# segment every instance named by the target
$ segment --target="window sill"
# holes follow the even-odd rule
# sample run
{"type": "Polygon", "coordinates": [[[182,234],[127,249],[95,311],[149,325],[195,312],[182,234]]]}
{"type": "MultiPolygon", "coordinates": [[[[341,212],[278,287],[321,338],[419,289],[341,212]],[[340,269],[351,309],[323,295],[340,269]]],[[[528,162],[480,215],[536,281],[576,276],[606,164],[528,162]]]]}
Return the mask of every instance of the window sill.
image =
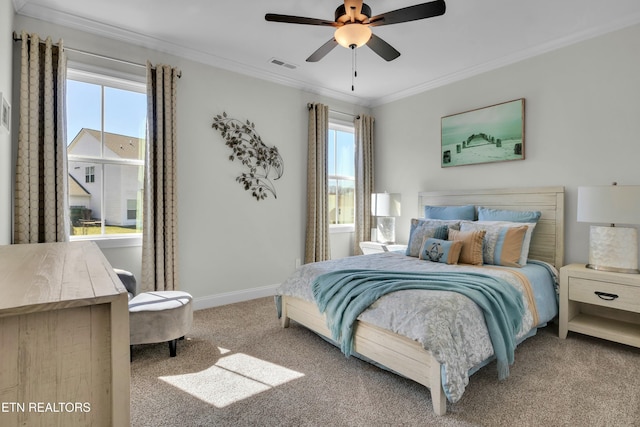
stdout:
{"type": "Polygon", "coordinates": [[[96,242],[99,248],[103,249],[127,247],[137,247],[142,246],[142,234],[137,234],[133,236],[127,235],[101,236],[72,236],[70,240],[73,241],[83,241],[88,240],[96,242]]]}
{"type": "Polygon", "coordinates": [[[343,225],[330,225],[329,229],[329,233],[331,234],[342,233],[352,233],[356,230],[353,224],[345,224],[343,225]]]}

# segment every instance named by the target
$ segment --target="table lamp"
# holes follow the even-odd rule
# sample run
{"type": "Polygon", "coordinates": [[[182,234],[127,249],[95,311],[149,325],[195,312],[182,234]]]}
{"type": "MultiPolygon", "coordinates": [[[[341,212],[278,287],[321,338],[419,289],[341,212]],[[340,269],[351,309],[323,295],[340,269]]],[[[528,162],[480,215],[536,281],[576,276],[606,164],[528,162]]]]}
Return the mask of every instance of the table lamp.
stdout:
{"type": "Polygon", "coordinates": [[[621,186],[614,184],[609,186],[590,186],[578,188],[577,222],[611,224],[607,226],[592,225],[590,229],[589,262],[587,267],[592,269],[625,273],[640,273],[638,269],[638,240],[637,227],[619,227],[614,224],[640,224],[640,186],[621,186]]]}
{"type": "MultiPolygon", "coordinates": [[[[371,212],[372,216],[376,217],[376,229],[373,233],[377,242],[386,244],[395,243],[395,217],[400,216],[401,202],[401,195],[396,193],[388,193],[372,193],[371,206],[371,212]]],[[[374,238],[372,235],[372,241],[374,238]]]]}

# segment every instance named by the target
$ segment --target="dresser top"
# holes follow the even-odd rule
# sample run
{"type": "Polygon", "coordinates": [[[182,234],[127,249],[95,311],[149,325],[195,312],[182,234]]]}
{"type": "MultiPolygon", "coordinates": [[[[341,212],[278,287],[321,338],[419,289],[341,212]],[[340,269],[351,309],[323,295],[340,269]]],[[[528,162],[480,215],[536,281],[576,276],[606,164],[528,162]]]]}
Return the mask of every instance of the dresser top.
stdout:
{"type": "Polygon", "coordinates": [[[126,298],[126,290],[95,242],[84,241],[62,243],[24,244],[0,246],[0,317],[18,314],[106,303],[114,300],[122,295],[126,298]]]}

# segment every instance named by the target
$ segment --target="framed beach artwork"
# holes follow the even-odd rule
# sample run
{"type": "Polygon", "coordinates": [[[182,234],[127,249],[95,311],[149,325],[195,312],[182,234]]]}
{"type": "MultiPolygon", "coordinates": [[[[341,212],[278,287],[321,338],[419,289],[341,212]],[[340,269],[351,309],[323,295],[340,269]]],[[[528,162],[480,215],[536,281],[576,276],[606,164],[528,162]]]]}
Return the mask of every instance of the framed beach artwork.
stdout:
{"type": "Polygon", "coordinates": [[[441,167],[446,167],[517,160],[523,160],[525,156],[524,122],[525,100],[523,98],[465,112],[442,117],[441,122],[441,167]]]}

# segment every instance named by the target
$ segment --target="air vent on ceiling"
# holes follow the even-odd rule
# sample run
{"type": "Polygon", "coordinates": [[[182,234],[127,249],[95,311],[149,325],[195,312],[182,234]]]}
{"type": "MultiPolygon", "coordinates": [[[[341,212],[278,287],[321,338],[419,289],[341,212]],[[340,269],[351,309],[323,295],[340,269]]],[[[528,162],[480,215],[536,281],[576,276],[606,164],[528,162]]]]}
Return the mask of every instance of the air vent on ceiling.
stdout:
{"type": "Polygon", "coordinates": [[[271,63],[275,65],[284,67],[292,70],[297,68],[297,65],[292,64],[280,59],[274,58],[272,58],[268,61],[271,63]]]}

